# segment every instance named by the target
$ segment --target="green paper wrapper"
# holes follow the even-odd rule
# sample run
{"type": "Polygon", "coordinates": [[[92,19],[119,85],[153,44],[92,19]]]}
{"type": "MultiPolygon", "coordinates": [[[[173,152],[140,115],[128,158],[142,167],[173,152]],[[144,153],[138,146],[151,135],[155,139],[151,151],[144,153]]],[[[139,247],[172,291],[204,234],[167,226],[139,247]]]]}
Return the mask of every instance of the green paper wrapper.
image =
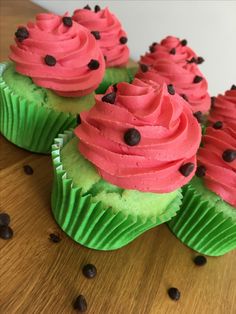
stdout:
{"type": "Polygon", "coordinates": [[[91,199],[91,195],[82,196],[81,192],[81,188],[74,185],[73,180],[69,178],[61,162],[60,149],[74,137],[72,131],[66,131],[63,135],[59,135],[59,138],[55,139],[55,143],[52,147],[52,155],[54,171],[54,181],[51,201],[52,205],[52,211],[55,219],[64,232],[77,242],[89,248],[100,250],[114,250],[124,246],[133,240],[145,231],[169,220],[175,215],[180,206],[182,196],[180,191],[177,199],[171,203],[164,213],[158,217],[153,217],[145,219],[137,216],[125,215],[122,211],[118,212],[114,212],[112,208],[104,208],[101,202],[94,203],[91,199]]]}
{"type": "Polygon", "coordinates": [[[168,226],[178,239],[179,239],[186,245],[192,249],[202,254],[212,256],[220,256],[236,248],[236,222],[226,213],[222,211],[216,210],[214,205],[211,205],[210,201],[204,199],[196,190],[193,185],[189,184],[183,188],[183,202],[180,210],[172,220],[168,222],[168,226]]]}

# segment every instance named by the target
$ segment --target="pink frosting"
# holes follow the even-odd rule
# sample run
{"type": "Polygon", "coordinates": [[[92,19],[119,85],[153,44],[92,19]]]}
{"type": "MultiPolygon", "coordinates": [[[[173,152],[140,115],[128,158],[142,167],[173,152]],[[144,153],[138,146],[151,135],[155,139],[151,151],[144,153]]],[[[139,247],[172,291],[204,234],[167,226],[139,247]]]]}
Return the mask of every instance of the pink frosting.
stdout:
{"type": "MultiPolygon", "coordinates": [[[[148,192],[166,193],[177,189],[189,182],[194,174],[196,165],[196,152],[199,146],[201,137],[201,130],[188,105],[178,94],[172,95],[168,93],[166,84],[159,85],[151,81],[146,82],[135,79],[132,84],[122,83],[117,84],[115,104],[110,104],[101,100],[104,95],[96,95],[96,105],[89,111],[81,114],[81,124],[75,130],[76,136],[80,139],[79,150],[86,158],[96,166],[101,176],[110,183],[126,189],[133,189],[148,192]],[[141,141],[135,146],[128,146],[124,140],[124,134],[129,128],[134,128],[141,133],[141,141]],[[186,177],[180,173],[179,168],[187,163],[194,163],[194,170],[186,177]]],[[[111,86],[106,93],[113,91],[111,86]]]]}
{"type": "Polygon", "coordinates": [[[127,45],[120,43],[120,38],[123,37],[128,38],[125,32],[122,28],[121,24],[114,14],[111,13],[107,7],[105,9],[95,12],[91,10],[81,9],[74,11],[73,19],[91,31],[99,32],[101,38],[97,40],[103,53],[106,58],[106,66],[109,67],[123,66],[127,64],[129,57],[129,49],[127,45]]]}
{"type": "Polygon", "coordinates": [[[37,14],[35,23],[29,21],[27,28],[30,36],[22,41],[16,40],[16,46],[11,45],[11,52],[10,59],[14,61],[16,65],[16,71],[24,75],[31,77],[33,81],[36,85],[51,89],[60,95],[67,96],[78,96],[85,95],[96,89],[102,80],[105,69],[105,65],[103,56],[93,35],[85,28],[74,21],[71,27],[65,26],[62,21],[62,16],[51,14],[37,14]],[[48,66],[44,59],[46,55],[52,55],[56,60],[55,66],[48,66]],[[87,66],[92,59],[99,61],[99,68],[93,71],[87,66]]]}
{"type": "Polygon", "coordinates": [[[225,150],[230,149],[236,150],[236,129],[232,129],[227,127],[217,130],[209,126],[207,129],[206,135],[203,136],[203,141],[204,147],[199,148],[198,161],[200,165],[204,165],[206,169],[206,173],[203,179],[207,187],[211,190],[217,194],[224,200],[230,204],[236,207],[236,160],[229,162],[223,161],[222,154],[225,150]]]}
{"type": "Polygon", "coordinates": [[[208,85],[206,80],[198,68],[196,64],[191,63],[191,64],[186,63],[184,66],[179,63],[175,63],[174,61],[169,58],[160,58],[153,63],[153,65],[148,67],[148,71],[144,72],[140,69],[136,76],[137,78],[147,80],[152,80],[160,84],[164,82],[167,84],[173,84],[175,89],[177,93],[186,97],[190,107],[193,112],[197,112],[200,111],[204,113],[208,112],[210,105],[210,97],[207,91],[208,85]],[[194,79],[197,75],[203,78],[200,82],[194,84],[194,79]]]}

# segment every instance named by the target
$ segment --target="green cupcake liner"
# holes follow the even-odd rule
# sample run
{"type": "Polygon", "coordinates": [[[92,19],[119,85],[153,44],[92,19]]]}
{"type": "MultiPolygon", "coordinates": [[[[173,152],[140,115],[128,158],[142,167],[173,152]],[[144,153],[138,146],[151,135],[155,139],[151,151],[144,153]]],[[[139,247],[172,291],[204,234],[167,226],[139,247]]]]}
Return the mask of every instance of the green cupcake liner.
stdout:
{"type": "Polygon", "coordinates": [[[76,116],[68,113],[59,112],[43,106],[40,106],[33,102],[29,102],[16,94],[12,89],[8,87],[2,77],[3,72],[7,68],[7,64],[0,64],[0,131],[5,138],[16,145],[27,150],[38,153],[50,154],[51,146],[55,137],[61,132],[69,128],[72,128],[76,126],[76,116]]]}
{"type": "Polygon", "coordinates": [[[183,202],[180,210],[172,220],[168,222],[168,226],[178,239],[179,239],[186,245],[192,249],[202,254],[212,256],[220,256],[236,248],[236,222],[224,212],[215,209],[215,206],[211,204],[208,200],[204,200],[202,196],[197,192],[191,184],[189,184],[183,188],[183,202]]]}
{"type": "Polygon", "coordinates": [[[105,208],[101,202],[95,202],[91,200],[91,195],[82,195],[80,187],[75,186],[72,179],[68,177],[61,161],[60,152],[61,148],[73,138],[73,131],[67,131],[63,134],[59,135],[59,138],[55,139],[55,143],[52,147],[52,155],[54,171],[54,181],[51,201],[53,214],[57,222],[67,235],[77,242],[89,248],[100,250],[114,250],[124,246],[133,240],[145,231],[169,220],[175,215],[180,206],[182,196],[180,191],[178,199],[172,202],[163,214],[158,217],[144,218],[136,216],[126,215],[121,211],[117,213],[110,207],[105,208]]]}

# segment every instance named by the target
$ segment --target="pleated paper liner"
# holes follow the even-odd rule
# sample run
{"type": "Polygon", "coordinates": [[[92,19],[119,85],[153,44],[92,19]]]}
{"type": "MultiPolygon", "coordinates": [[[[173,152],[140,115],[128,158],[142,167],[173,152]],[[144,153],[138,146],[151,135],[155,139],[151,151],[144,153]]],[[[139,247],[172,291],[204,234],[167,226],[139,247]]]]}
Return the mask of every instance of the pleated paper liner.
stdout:
{"type": "Polygon", "coordinates": [[[236,222],[228,213],[215,208],[215,206],[213,202],[204,199],[196,190],[193,185],[189,184],[183,188],[183,202],[180,210],[174,218],[168,222],[168,226],[175,235],[179,239],[186,245],[192,249],[202,254],[212,256],[220,256],[236,248],[236,222]]]}
{"type": "Polygon", "coordinates": [[[29,102],[16,94],[14,92],[11,88],[9,88],[3,79],[2,75],[8,64],[0,64],[0,130],[3,136],[11,142],[20,147],[33,152],[49,154],[51,150],[51,146],[55,137],[61,132],[69,128],[72,128],[76,126],[76,116],[69,113],[60,112],[43,106],[40,106],[33,102],[29,102]]]}
{"type": "Polygon", "coordinates": [[[54,171],[54,180],[52,196],[52,211],[55,218],[60,227],[75,241],[89,248],[100,250],[114,250],[124,246],[133,240],[145,231],[169,220],[175,215],[181,203],[182,195],[180,190],[174,201],[168,207],[164,213],[158,217],[143,218],[136,216],[126,215],[121,211],[115,213],[111,207],[106,207],[100,202],[93,202],[91,195],[82,195],[80,187],[75,185],[64,169],[61,160],[60,152],[61,148],[73,138],[73,133],[67,130],[63,135],[59,135],[59,138],[55,139],[55,143],[52,147],[52,155],[54,171]]]}

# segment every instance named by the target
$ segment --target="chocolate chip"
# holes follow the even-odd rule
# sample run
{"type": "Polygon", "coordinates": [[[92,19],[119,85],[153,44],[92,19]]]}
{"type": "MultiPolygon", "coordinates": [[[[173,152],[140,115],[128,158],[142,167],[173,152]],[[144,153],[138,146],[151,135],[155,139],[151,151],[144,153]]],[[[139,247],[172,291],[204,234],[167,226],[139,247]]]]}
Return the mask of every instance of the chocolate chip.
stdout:
{"type": "Polygon", "coordinates": [[[184,176],[186,177],[190,175],[194,169],[194,163],[189,162],[185,164],[184,164],[179,168],[179,172],[184,176]]]}
{"type": "Polygon", "coordinates": [[[102,101],[105,102],[112,104],[114,104],[116,99],[116,93],[114,92],[110,92],[112,93],[109,93],[105,95],[102,97],[102,101]]]}
{"type": "Polygon", "coordinates": [[[5,240],[11,239],[13,236],[13,231],[9,226],[5,225],[4,226],[0,226],[0,238],[4,239],[5,240]]]}
{"type": "Polygon", "coordinates": [[[180,295],[181,295],[179,290],[177,288],[173,287],[168,289],[168,294],[171,299],[176,301],[180,299],[180,295]]]}
{"type": "Polygon", "coordinates": [[[236,150],[230,149],[228,149],[224,151],[222,155],[223,160],[227,162],[233,162],[236,158],[236,150]]]}
{"type": "Polygon", "coordinates": [[[207,260],[205,256],[199,255],[195,257],[193,261],[194,261],[195,265],[200,266],[202,266],[206,264],[207,262],[207,260]]]}
{"type": "Polygon", "coordinates": [[[59,243],[61,240],[61,238],[59,237],[60,236],[53,233],[52,232],[49,236],[49,238],[52,242],[57,243],[59,243]]]}
{"type": "Polygon", "coordinates": [[[69,17],[66,16],[62,18],[63,24],[66,26],[71,27],[73,23],[72,19],[73,18],[69,17]]]}
{"type": "Polygon", "coordinates": [[[95,38],[95,39],[99,40],[101,37],[99,32],[97,31],[91,31],[91,33],[95,38]]]}
{"type": "Polygon", "coordinates": [[[172,84],[168,84],[167,87],[168,93],[171,95],[175,95],[175,90],[173,85],[172,84]]]}
{"type": "Polygon", "coordinates": [[[213,124],[213,128],[216,129],[220,129],[224,126],[223,125],[222,121],[217,121],[213,124]]]}
{"type": "Polygon", "coordinates": [[[114,85],[113,83],[113,88],[114,92],[117,92],[118,88],[117,87],[117,83],[115,83],[114,85]]]}
{"type": "Polygon", "coordinates": [[[23,167],[25,174],[30,175],[32,175],[34,171],[33,172],[33,168],[29,165],[24,165],[23,167]]]}
{"type": "Polygon", "coordinates": [[[195,58],[193,57],[189,60],[187,60],[187,63],[196,63],[197,62],[195,58]]]}
{"type": "Polygon", "coordinates": [[[149,48],[149,51],[152,53],[156,52],[155,51],[155,45],[151,45],[149,48]]]}
{"type": "Polygon", "coordinates": [[[23,40],[28,38],[29,37],[29,33],[26,27],[19,27],[15,33],[15,35],[19,42],[22,42],[23,40]]]}
{"type": "Polygon", "coordinates": [[[55,66],[56,65],[56,61],[55,57],[54,57],[50,55],[46,55],[44,58],[45,63],[49,66],[55,66]]]}
{"type": "Polygon", "coordinates": [[[198,83],[202,81],[203,79],[203,77],[196,75],[194,78],[193,83],[198,83]]]}
{"type": "Polygon", "coordinates": [[[0,226],[8,226],[10,223],[10,216],[6,213],[0,213],[0,226]]]}
{"type": "Polygon", "coordinates": [[[121,44],[126,44],[128,40],[127,37],[122,36],[119,41],[120,41],[121,44]]]}
{"type": "Polygon", "coordinates": [[[81,119],[80,114],[77,114],[76,121],[77,119],[77,125],[80,125],[81,123],[81,119]]]}
{"type": "Polygon", "coordinates": [[[196,176],[201,177],[205,176],[206,171],[206,167],[202,165],[201,165],[197,167],[195,174],[196,176]]]}
{"type": "Polygon", "coordinates": [[[196,118],[199,123],[202,123],[204,119],[204,116],[201,111],[196,111],[198,112],[193,113],[194,117],[196,118]]]}
{"type": "Polygon", "coordinates": [[[173,48],[169,51],[170,54],[175,55],[176,54],[176,50],[177,49],[173,48]]]}
{"type": "Polygon", "coordinates": [[[149,68],[148,67],[146,64],[140,64],[140,68],[143,73],[147,72],[149,68]]]}
{"type": "Polygon", "coordinates": [[[233,84],[231,87],[231,90],[236,90],[236,85],[233,84]]]}
{"type": "Polygon", "coordinates": [[[94,70],[98,69],[100,65],[98,61],[94,59],[91,59],[89,63],[88,64],[89,69],[94,70]]]}
{"type": "Polygon", "coordinates": [[[205,61],[203,57],[198,57],[196,61],[197,64],[201,64],[205,61]]]}
{"type": "Polygon", "coordinates": [[[87,308],[87,302],[84,296],[83,295],[79,295],[76,299],[73,306],[75,310],[78,310],[80,312],[86,312],[87,308]]]}
{"type": "Polygon", "coordinates": [[[214,108],[216,97],[212,96],[211,99],[211,107],[214,108]]]}
{"type": "Polygon", "coordinates": [[[138,145],[141,139],[141,135],[139,131],[138,130],[134,128],[131,128],[127,130],[124,135],[124,140],[127,145],[132,146],[138,145]]]}
{"type": "Polygon", "coordinates": [[[91,7],[88,5],[87,5],[82,9],[91,10],[91,7]]]}
{"type": "Polygon", "coordinates": [[[186,101],[188,102],[188,98],[185,94],[181,94],[182,98],[186,101]]]}
{"type": "Polygon", "coordinates": [[[88,264],[84,266],[82,270],[83,273],[85,277],[90,279],[95,277],[97,273],[97,271],[96,267],[92,264],[88,264]]]}
{"type": "Polygon", "coordinates": [[[182,46],[186,46],[187,44],[187,40],[186,39],[182,39],[184,40],[180,40],[182,41],[180,42],[182,46]]]}
{"type": "Polygon", "coordinates": [[[99,5],[95,5],[94,10],[96,13],[100,11],[101,9],[99,5]]]}
{"type": "Polygon", "coordinates": [[[107,61],[107,58],[104,54],[104,60],[107,61]]]}

